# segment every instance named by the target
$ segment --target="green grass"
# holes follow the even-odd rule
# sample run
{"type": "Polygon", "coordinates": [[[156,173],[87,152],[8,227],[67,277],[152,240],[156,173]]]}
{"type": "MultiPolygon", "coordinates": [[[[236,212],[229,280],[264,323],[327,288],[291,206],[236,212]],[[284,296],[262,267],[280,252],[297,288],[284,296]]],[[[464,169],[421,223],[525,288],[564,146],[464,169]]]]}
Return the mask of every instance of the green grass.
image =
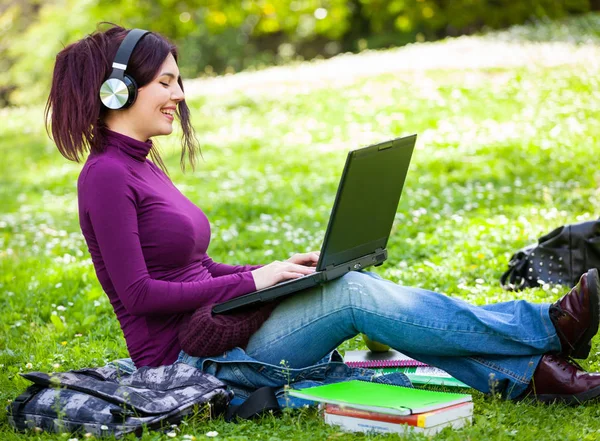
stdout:
{"type": "MultiPolygon", "coordinates": [[[[173,181],[211,220],[213,231],[210,253],[216,261],[260,263],[287,258],[291,253],[319,248],[347,150],[397,136],[419,133],[418,143],[389,244],[389,260],[375,271],[396,282],[432,289],[479,304],[520,298],[535,302],[555,301],[565,288],[547,287],[513,294],[502,290],[497,282],[512,252],[559,225],[596,218],[600,206],[599,127],[600,101],[598,71],[592,64],[557,67],[460,71],[435,71],[366,77],[352,84],[303,92],[291,88],[277,95],[229,94],[190,102],[204,157],[195,172],[182,173],[178,167],[177,135],[160,141],[173,181]]],[[[75,182],[81,166],[64,160],[44,133],[41,106],[24,109],[0,109],[0,401],[0,440],[69,439],[58,435],[14,433],[7,423],[4,406],[28,385],[18,374],[30,370],[51,371],[101,365],[127,355],[122,333],[108,301],[97,281],[78,224],[75,182]]],[[[457,431],[445,430],[436,440],[600,440],[600,407],[597,401],[576,407],[512,403],[474,392],[475,407],[474,426],[457,431]]],[[[203,440],[207,431],[218,430],[218,439],[253,440],[394,439],[398,437],[343,434],[323,424],[313,408],[235,425],[196,416],[177,428],[177,440],[187,433],[203,440]]],[[[596,339],[590,358],[582,364],[588,369],[600,370],[600,349],[596,339]]],[[[342,344],[341,350],[363,347],[356,337],[342,344]]],[[[163,434],[147,433],[143,440],[172,439],[163,434]]]]}

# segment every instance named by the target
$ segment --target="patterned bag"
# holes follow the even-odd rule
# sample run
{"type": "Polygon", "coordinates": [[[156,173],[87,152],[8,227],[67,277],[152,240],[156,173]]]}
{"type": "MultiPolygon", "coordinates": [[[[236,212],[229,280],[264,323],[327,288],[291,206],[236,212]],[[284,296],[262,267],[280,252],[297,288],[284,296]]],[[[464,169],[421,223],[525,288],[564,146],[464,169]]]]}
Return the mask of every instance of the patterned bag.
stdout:
{"type": "Polygon", "coordinates": [[[500,282],[505,290],[517,290],[539,286],[545,283],[572,286],[576,284],[583,273],[592,268],[600,268],[600,219],[594,221],[590,221],[562,226],[539,238],[538,243],[530,245],[516,252],[511,258],[508,269],[501,277],[500,282]]]}
{"type": "Polygon", "coordinates": [[[185,363],[176,363],[172,365],[153,368],[140,368],[131,374],[110,366],[50,374],[35,372],[20,375],[35,383],[6,408],[10,424],[19,430],[37,427],[50,432],[87,432],[96,436],[113,435],[117,437],[133,432],[140,435],[144,427],[155,429],[179,422],[184,416],[192,412],[196,405],[209,405],[213,414],[225,411],[233,395],[220,380],[185,363]]]}

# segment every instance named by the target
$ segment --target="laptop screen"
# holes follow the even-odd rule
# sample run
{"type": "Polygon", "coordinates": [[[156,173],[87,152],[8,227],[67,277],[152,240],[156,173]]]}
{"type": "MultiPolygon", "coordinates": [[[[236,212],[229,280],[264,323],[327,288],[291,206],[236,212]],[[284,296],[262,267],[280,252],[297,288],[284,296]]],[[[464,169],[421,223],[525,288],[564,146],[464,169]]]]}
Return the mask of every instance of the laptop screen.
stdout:
{"type": "Polygon", "coordinates": [[[385,249],[389,237],[409,166],[417,135],[413,135],[349,152],[324,240],[317,270],[323,270],[332,265],[336,266],[374,252],[379,248],[385,249]]]}

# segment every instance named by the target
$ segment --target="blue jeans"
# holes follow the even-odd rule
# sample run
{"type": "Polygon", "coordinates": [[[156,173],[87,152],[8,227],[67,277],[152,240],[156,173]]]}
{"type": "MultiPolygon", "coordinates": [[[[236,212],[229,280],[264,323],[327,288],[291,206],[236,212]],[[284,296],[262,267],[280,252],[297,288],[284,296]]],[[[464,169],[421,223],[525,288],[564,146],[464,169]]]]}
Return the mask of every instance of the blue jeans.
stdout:
{"type": "MultiPolygon", "coordinates": [[[[248,360],[256,361],[259,370],[287,372],[289,382],[290,374],[309,370],[320,364],[339,344],[361,332],[376,340],[419,360],[442,369],[474,388],[486,393],[499,393],[509,399],[519,396],[528,385],[543,353],[560,350],[560,342],[550,319],[548,304],[534,304],[518,300],[482,306],[473,306],[461,300],[418,288],[403,287],[369,272],[351,272],[336,280],[291,296],[282,302],[258,331],[252,336],[240,361],[241,374],[246,373],[248,360]]],[[[229,380],[233,374],[222,366],[226,363],[235,363],[237,357],[198,359],[183,353],[179,360],[202,367],[213,365],[212,374],[229,380]]],[[[249,386],[275,385],[270,380],[264,381],[254,376],[243,375],[249,386]]],[[[347,377],[356,377],[360,373],[346,371],[347,377]]]]}

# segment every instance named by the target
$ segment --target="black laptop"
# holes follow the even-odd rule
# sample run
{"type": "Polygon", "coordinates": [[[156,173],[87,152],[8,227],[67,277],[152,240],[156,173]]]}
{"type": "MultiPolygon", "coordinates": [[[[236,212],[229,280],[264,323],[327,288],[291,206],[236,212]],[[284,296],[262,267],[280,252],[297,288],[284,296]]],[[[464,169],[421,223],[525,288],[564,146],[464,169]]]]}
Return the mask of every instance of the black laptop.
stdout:
{"type": "Polygon", "coordinates": [[[247,294],[213,306],[213,313],[223,313],[240,309],[246,306],[271,301],[314,286],[342,276],[348,272],[360,270],[373,265],[381,265],[387,258],[386,247],[393,223],[416,141],[416,134],[351,151],[348,154],[325,235],[315,273],[282,282],[270,287],[247,294]]]}

